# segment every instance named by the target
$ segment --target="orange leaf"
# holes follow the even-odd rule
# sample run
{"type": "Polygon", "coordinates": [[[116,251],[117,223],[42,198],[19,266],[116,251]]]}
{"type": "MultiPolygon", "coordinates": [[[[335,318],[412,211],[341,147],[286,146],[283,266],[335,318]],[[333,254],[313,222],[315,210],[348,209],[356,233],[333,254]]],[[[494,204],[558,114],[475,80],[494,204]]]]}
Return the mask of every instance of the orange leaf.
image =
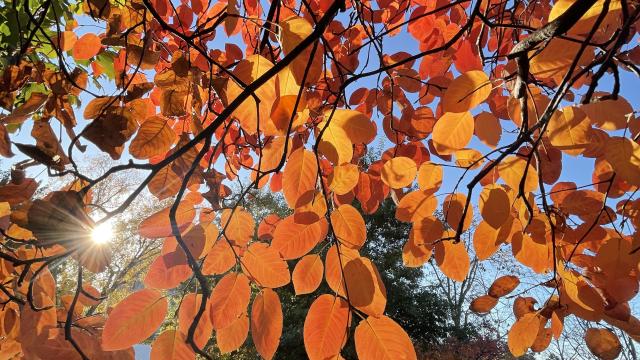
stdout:
{"type": "Polygon", "coordinates": [[[605,158],[611,165],[618,176],[632,185],[640,186],[640,145],[630,139],[622,137],[612,137],[608,139],[605,151],[605,158]]]}
{"type": "Polygon", "coordinates": [[[452,81],[446,91],[442,99],[443,112],[461,113],[470,110],[485,101],[491,92],[492,86],[487,76],[483,71],[477,70],[473,70],[464,73],[452,81]]]}
{"type": "Polygon", "coordinates": [[[444,240],[439,242],[435,246],[435,257],[437,264],[442,272],[448,277],[453,280],[461,282],[466,278],[470,267],[470,260],[467,251],[463,242],[456,243],[451,240],[444,240]]]}
{"type": "Polygon", "coordinates": [[[269,360],[273,357],[278,347],[282,333],[283,321],[282,307],[278,295],[271,289],[265,288],[255,298],[252,306],[251,319],[251,332],[253,341],[258,352],[264,359],[269,360]]]}
{"type": "Polygon", "coordinates": [[[418,171],[417,178],[418,185],[421,190],[429,190],[433,192],[437,191],[440,187],[442,183],[443,173],[442,167],[436,164],[427,161],[427,162],[422,163],[418,171]]]}
{"type": "Polygon", "coordinates": [[[171,127],[168,119],[158,116],[152,116],[144,121],[140,127],[137,134],[130,144],[129,151],[132,156],[138,159],[148,159],[157,155],[163,155],[173,144],[176,139],[176,135],[171,127]]]}
{"type": "Polygon", "coordinates": [[[561,336],[563,329],[564,325],[564,321],[563,318],[558,315],[557,311],[553,311],[552,313],[551,322],[551,326],[553,337],[557,340],[561,336]]]}
{"type": "Polygon", "coordinates": [[[319,140],[318,149],[330,162],[337,166],[350,162],[353,156],[353,146],[346,132],[340,126],[332,122],[327,124],[325,120],[318,125],[318,136],[320,135],[320,131],[323,129],[322,136],[319,140]]]}
{"type": "Polygon", "coordinates": [[[489,313],[497,304],[499,299],[494,297],[490,295],[483,295],[473,299],[470,305],[470,310],[476,313],[481,314],[489,313]]]}
{"type": "Polygon", "coordinates": [[[529,267],[536,273],[542,273],[548,269],[549,267],[550,258],[549,249],[545,238],[533,237],[528,234],[516,233],[512,238],[512,251],[515,258],[523,264],[529,267]]]}
{"type": "MultiPolygon", "coordinates": [[[[259,130],[263,131],[269,135],[273,135],[281,133],[272,122],[270,117],[272,106],[276,99],[276,92],[277,82],[275,77],[272,77],[264,84],[254,91],[254,95],[247,98],[239,105],[233,113],[233,115],[240,123],[244,131],[251,135],[255,134],[259,130]],[[258,119],[260,119],[260,130],[258,127],[258,119]]],[[[266,58],[257,54],[247,56],[247,57],[238,62],[234,69],[233,73],[241,81],[246,84],[250,84],[273,67],[273,63],[266,58]]],[[[239,96],[243,89],[235,80],[228,79],[226,88],[224,92],[226,104],[230,104],[239,96]]]]}
{"type": "Polygon", "coordinates": [[[351,191],[357,185],[359,178],[359,170],[357,165],[351,164],[345,164],[338,166],[334,167],[333,172],[329,178],[329,188],[335,193],[339,195],[343,195],[351,191]]]}
{"type": "Polygon", "coordinates": [[[417,171],[417,167],[414,161],[410,158],[400,156],[402,157],[395,157],[387,161],[382,168],[381,173],[381,178],[383,182],[393,189],[399,189],[411,185],[416,176],[417,171]]]}
{"type": "Polygon", "coordinates": [[[290,276],[287,263],[283,260],[277,250],[264,243],[256,242],[249,246],[241,259],[241,263],[243,271],[250,278],[262,287],[277,288],[285,285],[290,282],[290,276]]]}
{"type": "Polygon", "coordinates": [[[190,345],[186,343],[186,337],[181,333],[175,330],[166,330],[155,339],[151,345],[150,360],[188,360],[195,359],[195,354],[190,345]]]}
{"type": "MultiPolygon", "coordinates": [[[[293,74],[298,85],[313,84],[317,82],[321,75],[323,63],[322,59],[316,51],[316,56],[312,59],[310,67],[307,72],[307,66],[311,58],[312,46],[308,46],[301,54],[294,59],[290,66],[293,74]]],[[[298,44],[309,36],[313,30],[312,24],[304,18],[296,16],[292,16],[280,22],[281,28],[281,34],[282,48],[285,54],[290,53],[298,44]]]]}
{"type": "Polygon", "coordinates": [[[499,120],[496,116],[491,113],[487,112],[483,112],[475,116],[474,134],[478,137],[478,139],[486,145],[492,149],[495,149],[499,142],[501,137],[502,132],[502,128],[499,120]]]}
{"type": "Polygon", "coordinates": [[[402,254],[403,264],[408,267],[419,267],[425,264],[430,258],[432,254],[432,246],[424,244],[418,244],[415,234],[416,229],[412,229],[409,236],[408,240],[403,247],[402,254]]]}
{"type": "MultiPolygon", "coordinates": [[[[178,313],[178,329],[185,339],[186,338],[189,330],[201,305],[202,296],[201,294],[189,293],[182,298],[178,313]]],[[[210,314],[210,305],[208,302],[198,322],[194,335],[194,341],[197,346],[202,349],[205,347],[210,337],[213,330],[210,314]]]]}
{"type": "Polygon", "coordinates": [[[479,260],[486,260],[495,253],[504,241],[499,235],[503,231],[494,228],[485,221],[481,221],[476,228],[473,235],[473,244],[476,255],[479,260]]]}
{"type": "Polygon", "coordinates": [[[87,60],[98,54],[102,47],[101,40],[98,36],[92,33],[87,33],[78,39],[75,43],[75,45],[72,50],[72,55],[75,60],[87,60]]]}
{"type": "Polygon", "coordinates": [[[557,110],[551,117],[547,128],[548,134],[551,144],[560,150],[570,155],[575,156],[579,155],[586,149],[590,142],[590,131],[591,127],[590,120],[583,111],[576,107],[567,107],[561,110],[557,110]]]}
{"type": "Polygon", "coordinates": [[[235,210],[229,209],[225,209],[222,211],[220,223],[226,237],[228,239],[235,244],[239,246],[245,246],[250,241],[254,234],[255,230],[255,222],[251,214],[242,207],[238,206],[235,210]]]}
{"type": "Polygon", "coordinates": [[[273,239],[271,243],[271,247],[277,250],[285,260],[295,259],[303,256],[313,249],[318,243],[326,238],[328,227],[326,219],[322,218],[318,221],[308,224],[300,224],[295,222],[295,215],[291,215],[278,223],[273,234],[273,239]]]}
{"type": "Polygon", "coordinates": [[[224,328],[231,325],[242,313],[246,312],[250,297],[250,288],[248,279],[244,274],[231,272],[226,275],[217,283],[212,292],[210,300],[211,304],[210,309],[211,322],[215,330],[224,328]]]}
{"type": "Polygon", "coordinates": [[[438,240],[443,236],[444,226],[440,220],[432,216],[427,216],[414,223],[411,232],[410,237],[414,238],[416,245],[423,245],[427,246],[432,247],[434,243],[438,240]]]}
{"type": "MultiPolygon", "coordinates": [[[[368,144],[373,141],[376,136],[376,130],[375,123],[370,120],[366,115],[356,110],[344,109],[337,109],[333,112],[333,116],[331,119],[332,124],[342,128],[352,143],[356,145],[361,144],[368,144]]],[[[324,114],[326,119],[332,113],[329,111],[324,114]]]]}
{"type": "Polygon", "coordinates": [[[305,348],[308,356],[310,360],[322,360],[332,358],[338,355],[342,347],[346,342],[348,335],[348,329],[351,319],[348,303],[343,299],[327,294],[323,294],[316,299],[310,307],[305,319],[303,332],[305,348]]]}
{"type": "Polygon", "coordinates": [[[334,233],[338,240],[343,244],[351,248],[358,249],[363,245],[366,240],[366,229],[364,221],[359,212],[352,206],[348,204],[341,205],[331,213],[330,218],[334,233]]]}
{"type": "Polygon", "coordinates": [[[620,96],[618,96],[616,100],[612,99],[601,100],[580,106],[580,109],[585,112],[594,125],[603,130],[609,131],[623,129],[627,128],[629,123],[633,117],[633,109],[631,105],[627,100],[620,96]]]}
{"type": "MultiPolygon", "coordinates": [[[[467,197],[461,193],[448,194],[442,205],[444,215],[449,226],[455,231],[457,231],[460,222],[462,218],[467,197]]],[[[462,230],[465,231],[470,227],[473,216],[473,208],[469,206],[463,222],[462,230]]]]}
{"type": "Polygon", "coordinates": [[[294,208],[304,205],[312,200],[314,196],[318,171],[316,160],[316,156],[311,152],[303,148],[299,148],[292,153],[289,157],[283,173],[283,193],[289,207],[294,208]]]}
{"type": "Polygon", "coordinates": [[[237,350],[245,342],[249,328],[249,319],[245,312],[229,326],[218,330],[216,334],[216,339],[218,347],[221,353],[224,354],[237,350]]]}
{"type": "Polygon", "coordinates": [[[534,342],[531,347],[531,350],[535,352],[541,352],[547,349],[551,342],[552,336],[552,332],[551,328],[545,328],[543,324],[542,324],[539,329],[538,333],[534,342]]]}
{"type": "Polygon", "coordinates": [[[203,263],[202,270],[203,274],[208,275],[213,275],[225,273],[227,271],[236,263],[236,260],[234,251],[226,238],[220,237],[209,252],[206,257],[203,263]]]}
{"type": "MultiPolygon", "coordinates": [[[[138,231],[141,237],[152,238],[158,238],[171,236],[173,235],[169,216],[170,212],[170,206],[164,209],[159,211],[148,217],[140,223],[138,231]]],[[[176,213],[176,219],[179,230],[185,230],[190,225],[196,214],[193,204],[188,201],[184,201],[179,204],[176,213]]]]}
{"type": "Polygon", "coordinates": [[[166,299],[158,290],[144,289],[133,293],[116,305],[109,315],[105,324],[102,334],[102,349],[108,351],[124,349],[141,342],[145,340],[153,334],[163,322],[167,311],[168,304],[166,299]]]}
{"type": "Polygon", "coordinates": [[[497,167],[500,176],[505,182],[505,183],[515,191],[519,190],[522,179],[525,175],[525,169],[527,173],[524,183],[524,192],[528,192],[535,191],[538,187],[538,175],[536,169],[531,164],[527,164],[527,160],[516,156],[508,156],[499,163],[497,167]]]}
{"type": "Polygon", "coordinates": [[[417,190],[404,195],[398,204],[395,213],[396,219],[406,222],[419,222],[421,219],[432,216],[438,204],[437,198],[432,195],[432,191],[428,190],[422,190],[424,191],[417,190]]]}
{"type": "Polygon", "coordinates": [[[167,254],[158,256],[151,264],[148,272],[144,279],[145,286],[149,288],[164,289],[172,289],[176,287],[181,283],[186,280],[192,275],[192,271],[188,264],[187,265],[186,256],[179,250],[167,254]]]}
{"type": "Polygon", "coordinates": [[[315,254],[305,256],[299,260],[295,267],[292,275],[292,279],[296,296],[297,295],[306,294],[314,292],[321,283],[324,269],[321,258],[315,254]]]}
{"type": "Polygon", "coordinates": [[[375,317],[371,316],[360,322],[355,331],[354,340],[357,354],[359,359],[386,359],[390,360],[403,359],[409,360],[416,359],[416,355],[414,347],[409,337],[402,327],[391,319],[385,316],[375,317]]]}
{"type": "Polygon", "coordinates": [[[508,195],[502,186],[488,185],[481,191],[479,202],[479,209],[484,220],[495,229],[499,229],[505,222],[509,218],[511,210],[511,203],[508,195]]]}
{"type": "Polygon", "coordinates": [[[511,275],[506,275],[508,276],[503,276],[495,280],[489,288],[488,293],[491,296],[498,298],[505,296],[512,292],[520,283],[518,277],[511,275]]]}
{"type": "Polygon", "coordinates": [[[339,294],[344,296],[345,294],[343,283],[343,273],[344,265],[352,260],[360,257],[358,251],[342,245],[333,245],[328,250],[325,257],[325,280],[331,289],[339,294]]]}
{"type": "Polygon", "coordinates": [[[346,287],[346,296],[348,297],[350,304],[365,313],[372,316],[379,316],[383,314],[386,306],[386,289],[379,273],[375,265],[368,259],[364,257],[360,257],[349,261],[344,266],[344,275],[346,287]]]}
{"type": "Polygon", "coordinates": [[[180,188],[182,182],[182,178],[178,177],[178,175],[172,170],[170,166],[166,166],[155,174],[148,184],[149,191],[160,200],[162,200],[176,195],[180,188]]]}
{"type": "Polygon", "coordinates": [[[524,315],[517,320],[516,321],[511,328],[508,334],[508,346],[511,353],[517,357],[524,355],[526,352],[533,344],[536,339],[541,323],[538,314],[532,312],[524,315]]]}
{"type": "Polygon", "coordinates": [[[611,360],[616,359],[622,350],[621,344],[618,338],[614,333],[607,329],[588,328],[585,334],[585,341],[590,351],[600,359],[605,360],[611,360]]]}
{"type": "Polygon", "coordinates": [[[432,135],[433,146],[440,155],[451,155],[457,150],[465,148],[472,138],[474,131],[474,120],[472,116],[469,112],[462,112],[458,113],[446,112],[439,118],[434,127],[432,135]]]}

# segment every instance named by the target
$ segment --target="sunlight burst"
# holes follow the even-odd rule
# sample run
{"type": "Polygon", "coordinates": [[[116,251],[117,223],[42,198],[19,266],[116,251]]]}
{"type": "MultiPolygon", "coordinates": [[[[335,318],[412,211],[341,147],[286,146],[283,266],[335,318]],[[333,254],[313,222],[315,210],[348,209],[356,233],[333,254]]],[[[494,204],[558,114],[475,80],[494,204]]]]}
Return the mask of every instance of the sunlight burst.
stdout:
{"type": "Polygon", "coordinates": [[[91,233],[91,237],[94,242],[98,244],[103,244],[107,243],[111,241],[113,237],[113,230],[111,222],[105,222],[93,228],[91,233]]]}

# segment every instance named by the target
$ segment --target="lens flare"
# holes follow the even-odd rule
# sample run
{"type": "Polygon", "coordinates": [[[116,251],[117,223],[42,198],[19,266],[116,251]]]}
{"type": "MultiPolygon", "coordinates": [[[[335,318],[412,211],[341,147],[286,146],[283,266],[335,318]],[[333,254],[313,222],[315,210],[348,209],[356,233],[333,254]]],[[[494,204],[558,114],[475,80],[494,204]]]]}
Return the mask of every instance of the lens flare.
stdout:
{"type": "Polygon", "coordinates": [[[113,230],[111,222],[105,222],[92,229],[91,235],[92,241],[98,244],[103,244],[107,243],[111,241],[113,237],[113,230]]]}

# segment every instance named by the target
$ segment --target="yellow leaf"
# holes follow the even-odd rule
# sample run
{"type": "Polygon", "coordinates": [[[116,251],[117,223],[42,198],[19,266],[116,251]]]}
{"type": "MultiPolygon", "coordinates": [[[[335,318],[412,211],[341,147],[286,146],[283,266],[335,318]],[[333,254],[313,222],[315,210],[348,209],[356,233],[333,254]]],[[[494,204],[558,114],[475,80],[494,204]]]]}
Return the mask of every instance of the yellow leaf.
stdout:
{"type": "Polygon", "coordinates": [[[580,108],[572,107],[565,107],[562,111],[557,110],[551,118],[547,129],[549,138],[552,145],[570,155],[575,156],[579,155],[586,149],[590,142],[590,131],[591,127],[590,120],[580,108]]]}
{"type": "Polygon", "coordinates": [[[492,89],[491,83],[488,77],[483,71],[473,70],[463,74],[452,81],[446,91],[442,100],[443,111],[457,113],[465,112],[472,109],[483,102],[487,99],[492,89]]]}
{"type": "MultiPolygon", "coordinates": [[[[315,84],[319,79],[322,73],[323,61],[321,45],[319,45],[313,58],[311,56],[313,45],[309,45],[300,55],[299,54],[289,66],[294,75],[296,80],[299,85],[310,84],[315,84]],[[308,62],[311,61],[311,65],[305,77],[304,77],[308,62]]],[[[281,34],[282,48],[285,54],[289,54],[299,43],[310,35],[313,31],[312,25],[305,19],[301,17],[292,16],[280,23],[281,27],[281,34]]]]}
{"type": "Polygon", "coordinates": [[[381,172],[381,178],[383,182],[393,189],[397,189],[409,186],[412,183],[416,176],[417,171],[417,167],[414,161],[407,157],[396,157],[387,161],[383,166],[381,172]]]}
{"type": "Polygon", "coordinates": [[[500,176],[510,188],[517,192],[520,188],[520,184],[525,174],[525,169],[527,173],[524,183],[524,193],[535,191],[538,187],[538,175],[536,169],[531,164],[527,164],[527,160],[517,156],[507,156],[497,165],[498,172],[500,176]]]}
{"type": "Polygon", "coordinates": [[[539,316],[534,312],[524,315],[515,322],[511,328],[508,335],[508,345],[509,349],[514,356],[517,357],[524,355],[533,344],[536,339],[540,326],[539,316]]]}
{"type": "Polygon", "coordinates": [[[465,148],[472,138],[474,131],[474,120],[472,116],[469,112],[462,112],[456,113],[450,112],[446,112],[438,120],[434,126],[432,136],[433,144],[439,155],[451,155],[457,150],[465,148]]]}
{"type": "Polygon", "coordinates": [[[605,158],[611,165],[618,176],[632,185],[640,186],[640,145],[630,139],[622,137],[612,137],[608,139],[605,151],[605,158]]]}

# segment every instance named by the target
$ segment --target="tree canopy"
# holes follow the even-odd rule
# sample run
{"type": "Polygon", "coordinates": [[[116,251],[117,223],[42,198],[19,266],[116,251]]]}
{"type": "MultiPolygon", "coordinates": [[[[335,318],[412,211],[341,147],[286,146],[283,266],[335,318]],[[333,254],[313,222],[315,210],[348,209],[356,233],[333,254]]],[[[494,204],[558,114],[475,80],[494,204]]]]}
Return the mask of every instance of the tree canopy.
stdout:
{"type": "MultiPolygon", "coordinates": [[[[634,340],[640,339],[640,322],[632,312],[640,281],[640,198],[640,122],[635,115],[640,56],[637,44],[639,0],[377,0],[174,1],[170,0],[18,0],[0,4],[0,153],[11,174],[0,186],[0,351],[3,358],[133,358],[132,345],[151,340],[151,359],[212,358],[206,342],[215,334],[217,352],[236,351],[249,337],[261,358],[273,359],[283,338],[289,284],[308,303],[300,329],[307,358],[414,359],[424,356],[411,317],[426,316],[410,308],[399,308],[391,293],[417,279],[410,271],[381,272],[392,261],[413,269],[435,263],[439,281],[461,290],[479,264],[506,252],[516,266],[504,268],[482,295],[455,290],[457,305],[467,304],[478,314],[488,314],[500,303],[511,304],[507,345],[513,357],[541,351],[568,332],[563,324],[575,318],[585,322],[584,344],[599,359],[616,359],[623,349],[617,333],[634,340]],[[143,278],[123,276],[133,290],[121,299],[93,285],[107,282],[113,264],[126,264],[125,245],[105,241],[110,221],[128,215],[144,196],[152,196],[156,207],[137,227],[134,247],[149,257],[143,278]],[[258,188],[282,196],[287,208],[260,207],[252,193],[258,188]],[[107,154],[111,161],[97,172],[84,166],[81,154],[107,154]],[[133,185],[105,198],[100,193],[114,178],[135,179],[133,185]],[[74,277],[63,282],[53,275],[62,267],[74,270],[74,277]],[[42,177],[65,181],[59,188],[43,187],[42,177]],[[390,227],[366,225],[385,221],[390,227]]],[[[416,290],[413,301],[429,301],[416,290]]]]}

